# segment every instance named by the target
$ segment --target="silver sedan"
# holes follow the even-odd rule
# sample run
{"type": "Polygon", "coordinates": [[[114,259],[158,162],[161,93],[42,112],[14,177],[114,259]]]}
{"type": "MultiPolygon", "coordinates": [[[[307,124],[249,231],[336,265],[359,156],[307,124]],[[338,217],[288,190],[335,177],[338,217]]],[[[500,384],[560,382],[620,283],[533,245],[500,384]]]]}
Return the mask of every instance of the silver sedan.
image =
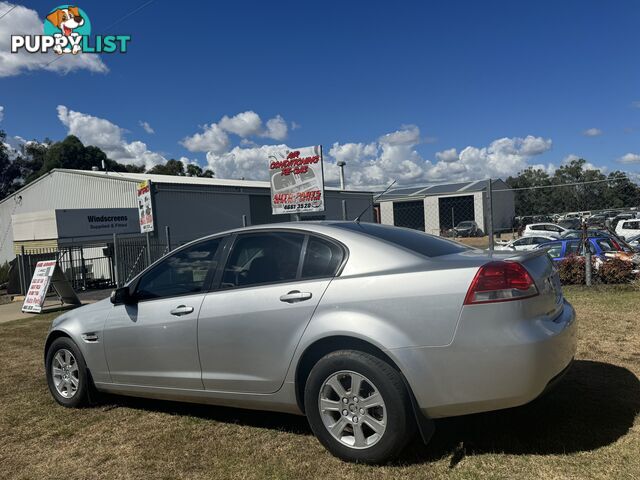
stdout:
{"type": "Polygon", "coordinates": [[[575,312],[562,294],[557,275],[544,251],[489,253],[413,230],[358,222],[303,222],[251,227],[210,236],[181,247],[148,268],[127,285],[114,291],[109,299],[65,313],[54,320],[45,345],[46,374],[50,391],[57,402],[70,408],[84,405],[99,392],[304,414],[321,443],[336,456],[349,461],[380,463],[396,456],[418,430],[426,443],[433,432],[433,419],[518,406],[535,399],[566,370],[574,355],[576,343],[575,312]]]}

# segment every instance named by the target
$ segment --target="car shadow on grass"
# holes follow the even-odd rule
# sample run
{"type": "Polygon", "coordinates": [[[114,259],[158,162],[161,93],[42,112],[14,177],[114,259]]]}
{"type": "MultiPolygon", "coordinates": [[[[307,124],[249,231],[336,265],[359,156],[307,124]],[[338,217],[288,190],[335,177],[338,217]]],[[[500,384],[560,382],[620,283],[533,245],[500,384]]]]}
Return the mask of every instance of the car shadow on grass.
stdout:
{"type": "Polygon", "coordinates": [[[627,433],[633,425],[635,417],[640,411],[640,381],[631,371],[623,367],[597,361],[577,360],[561,381],[550,391],[533,402],[517,408],[444,419],[436,420],[436,431],[428,447],[416,441],[406,450],[397,462],[402,464],[427,462],[449,457],[452,468],[466,456],[487,453],[500,453],[520,455],[555,455],[594,450],[611,444],[627,433]]]}
{"type": "MultiPolygon", "coordinates": [[[[562,380],[553,390],[531,403],[517,408],[437,420],[435,434],[427,447],[417,438],[392,465],[423,463],[449,458],[452,468],[466,456],[488,453],[500,453],[522,455],[540,455],[563,454],[592,450],[611,444],[628,432],[640,410],[640,380],[626,368],[596,361],[577,360],[562,380]]],[[[303,435],[312,435],[305,417],[286,414],[116,396],[109,396],[106,402],[114,402],[104,408],[127,407],[259,428],[266,428],[303,435]]]]}

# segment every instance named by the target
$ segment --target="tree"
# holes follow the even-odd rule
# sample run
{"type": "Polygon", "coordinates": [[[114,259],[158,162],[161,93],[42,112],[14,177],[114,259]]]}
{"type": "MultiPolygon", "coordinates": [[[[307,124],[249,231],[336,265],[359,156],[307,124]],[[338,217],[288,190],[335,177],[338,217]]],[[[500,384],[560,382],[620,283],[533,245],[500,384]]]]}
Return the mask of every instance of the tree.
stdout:
{"type": "Polygon", "coordinates": [[[507,178],[506,183],[512,188],[517,189],[515,193],[516,214],[520,216],[544,215],[574,211],[599,210],[611,208],[620,208],[640,205],[640,187],[627,178],[624,172],[617,171],[613,172],[607,176],[598,169],[586,168],[587,162],[583,159],[576,159],[558,168],[551,177],[544,170],[529,168],[521,172],[516,176],[507,178]]]}
{"type": "Polygon", "coordinates": [[[20,170],[15,161],[10,158],[8,148],[4,142],[6,139],[6,135],[4,131],[0,130],[0,198],[4,198],[18,189],[21,185],[20,170]]]}
{"type": "Polygon", "coordinates": [[[208,169],[203,171],[199,165],[193,164],[187,164],[186,170],[182,162],[174,159],[170,159],[163,165],[157,165],[147,171],[147,173],[154,174],[196,177],[202,177],[211,178],[214,176],[214,172],[208,169]]]}

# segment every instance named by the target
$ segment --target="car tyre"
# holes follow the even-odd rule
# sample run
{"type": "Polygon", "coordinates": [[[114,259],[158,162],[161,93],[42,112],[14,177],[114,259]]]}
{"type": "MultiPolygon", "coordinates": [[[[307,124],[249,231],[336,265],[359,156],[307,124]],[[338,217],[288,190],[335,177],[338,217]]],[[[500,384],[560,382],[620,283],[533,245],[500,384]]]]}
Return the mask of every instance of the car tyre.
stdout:
{"type": "Polygon", "coordinates": [[[84,359],[81,352],[75,343],[69,337],[60,337],[53,341],[46,352],[45,362],[46,376],[49,389],[53,397],[60,405],[70,408],[77,408],[89,405],[89,394],[92,387],[84,359]]]}
{"type": "Polygon", "coordinates": [[[320,359],[312,369],[306,382],[304,396],[306,414],[311,428],[318,439],[332,454],[345,461],[372,464],[379,464],[394,459],[414,436],[416,429],[409,393],[400,373],[383,360],[367,353],[351,350],[340,350],[329,354],[320,359]]]}

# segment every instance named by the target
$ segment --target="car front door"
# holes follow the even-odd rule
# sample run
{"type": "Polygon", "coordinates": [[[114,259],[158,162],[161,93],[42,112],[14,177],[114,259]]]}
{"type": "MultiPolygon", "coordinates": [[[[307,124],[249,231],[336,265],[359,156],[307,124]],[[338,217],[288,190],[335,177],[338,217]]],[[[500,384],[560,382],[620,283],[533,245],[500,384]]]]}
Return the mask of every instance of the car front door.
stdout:
{"type": "Polygon", "coordinates": [[[332,241],[298,232],[284,231],[264,231],[238,235],[226,257],[226,263],[219,275],[219,289],[206,295],[201,310],[198,325],[198,343],[204,388],[213,391],[259,393],[273,393],[281,387],[296,347],[324,292],[341,265],[345,254],[344,248],[332,241]]]}
{"type": "Polygon", "coordinates": [[[107,319],[104,336],[105,351],[111,377],[113,383],[129,385],[193,389],[203,389],[197,346],[197,320],[201,305],[210,285],[216,266],[222,240],[216,237],[183,248],[171,254],[146,272],[131,286],[133,301],[125,305],[116,305],[107,319]]]}

